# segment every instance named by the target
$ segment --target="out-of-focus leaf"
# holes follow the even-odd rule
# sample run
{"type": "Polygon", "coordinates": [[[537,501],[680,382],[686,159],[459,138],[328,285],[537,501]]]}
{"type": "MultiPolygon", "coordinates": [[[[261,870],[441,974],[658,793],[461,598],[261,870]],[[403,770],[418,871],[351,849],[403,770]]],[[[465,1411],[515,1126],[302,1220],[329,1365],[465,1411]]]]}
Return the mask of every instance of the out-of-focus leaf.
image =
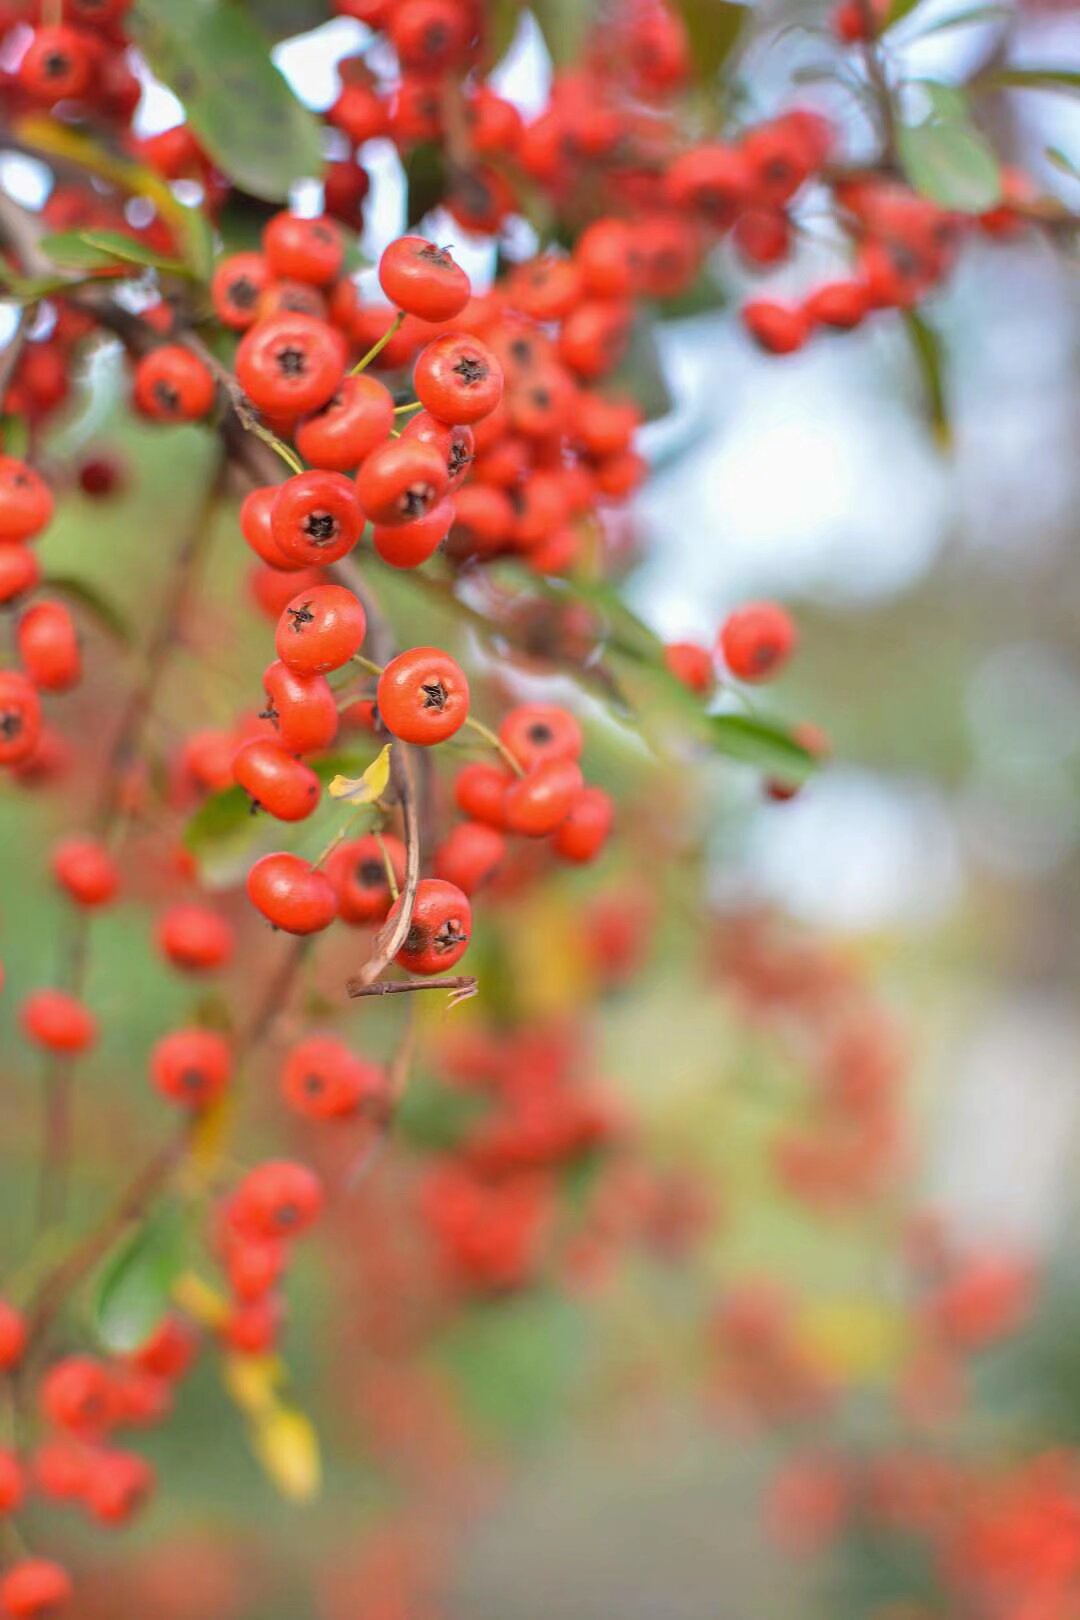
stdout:
{"type": "Polygon", "coordinates": [[[999,165],[992,149],[973,124],[932,119],[917,125],[901,126],[898,132],[899,155],[908,178],[917,190],[941,206],[959,212],[980,213],[993,206],[1001,197],[999,165]]]}
{"type": "Polygon", "coordinates": [[[520,24],[523,9],[522,0],[489,0],[486,10],[486,29],[485,38],[487,59],[491,65],[497,64],[506,54],[513,42],[520,24]]]}
{"type": "Polygon", "coordinates": [[[921,0],[892,0],[886,19],[885,28],[890,28],[915,10],[921,0]]]}
{"type": "Polygon", "coordinates": [[[732,55],[740,41],[752,14],[752,7],[729,0],[680,0],[680,8],[690,39],[694,73],[702,83],[710,82],[732,55]]]}
{"type": "Polygon", "coordinates": [[[797,742],[788,729],[778,723],[755,716],[727,713],[709,716],[707,722],[712,743],[718,752],[786,782],[801,782],[816,769],[816,762],[813,756],[797,742]]]}
{"type": "Polygon", "coordinates": [[[58,233],[48,233],[41,237],[39,244],[41,251],[60,267],[79,270],[116,272],[120,267],[116,253],[109,248],[89,242],[81,232],[62,232],[58,233]]]}
{"type": "Polygon", "coordinates": [[[991,88],[1022,88],[1039,89],[1080,95],[1080,71],[1050,66],[1030,66],[1026,67],[1010,67],[995,70],[980,82],[991,88]]]}
{"type": "Polygon", "coordinates": [[[44,581],[46,588],[67,598],[85,611],[106,631],[120,643],[129,646],[134,638],[131,627],[117,606],[87,581],[71,576],[49,574],[44,581]]]}
{"type": "Polygon", "coordinates": [[[285,1498],[298,1503],[310,1502],[318,1495],[322,1477],[319,1441],[313,1426],[304,1414],[293,1408],[278,1406],[255,1418],[252,1424],[251,1441],[253,1452],[270,1480],[285,1498]]]}
{"type": "Polygon", "coordinates": [[[584,1344],[579,1313],[565,1300],[552,1295],[535,1292],[521,1298],[492,1305],[479,1305],[460,1316],[443,1340],[441,1351],[459,1382],[468,1411],[481,1424],[498,1433],[524,1440],[544,1435],[565,1396],[566,1388],[581,1360],[584,1344]]]}
{"type": "Polygon", "coordinates": [[[276,40],[292,37],[315,29],[327,21],[327,7],[324,0],[247,0],[247,6],[260,26],[269,37],[276,40]]]}
{"type": "Polygon", "coordinates": [[[936,441],[943,450],[951,447],[952,435],[944,373],[942,348],[939,336],[924,316],[914,311],[907,311],[902,315],[919,372],[927,416],[936,441]]]}
{"type": "Polygon", "coordinates": [[[966,93],[960,86],[929,79],[923,78],[909,81],[919,87],[929,103],[931,120],[966,125],[971,122],[971,107],[966,93]]]}
{"type": "Polygon", "coordinates": [[[197,856],[237,837],[245,827],[253,827],[254,820],[250,798],[241,787],[234,785],[208,797],[189,820],[184,830],[184,841],[187,848],[197,856]]]}
{"type": "Polygon", "coordinates": [[[1000,4],[985,4],[971,7],[953,14],[925,24],[917,30],[913,36],[921,40],[958,27],[969,26],[981,23],[1008,19],[1011,15],[1010,9],[1000,4]]]}
{"type": "Polygon", "coordinates": [[[385,792],[390,779],[390,760],[392,744],[387,743],[358,779],[337,774],[328,782],[327,790],[331,797],[345,801],[357,806],[373,803],[385,792]]]}
{"type": "Polygon", "coordinates": [[[605,389],[618,396],[630,396],[639,405],[647,422],[668,415],[673,403],[664,372],[653,321],[648,315],[642,314],[633,323],[626,352],[621,362],[605,380],[605,389]]]}
{"type": "Polygon", "coordinates": [[[440,203],[447,190],[447,175],[445,161],[441,148],[433,143],[424,142],[417,145],[410,151],[404,161],[407,200],[406,218],[409,228],[418,225],[428,213],[440,203]]]}
{"type": "Polygon", "coordinates": [[[231,0],[137,0],[131,15],[131,31],[155,74],[179,97],[195,134],[224,173],[245,190],[267,201],[284,202],[293,183],[319,173],[322,164],[319,123],[297,98],[269,56],[269,40],[246,8],[231,0]]]}
{"type": "Polygon", "coordinates": [[[156,1213],[114,1251],[98,1276],[92,1300],[92,1320],[97,1337],[106,1348],[115,1353],[129,1353],[144,1343],[154,1332],[169,1310],[173,1286],[183,1266],[183,1230],[178,1210],[170,1204],[156,1213]]]}
{"type": "Polygon", "coordinates": [[[1074,179],[1080,180],[1080,166],[1059,148],[1051,147],[1046,149],[1046,158],[1055,168],[1074,179]]]}
{"type": "Polygon", "coordinates": [[[119,232],[104,230],[87,230],[79,233],[80,239],[89,246],[110,254],[114,259],[157,270],[161,273],[186,276],[195,274],[191,267],[179,261],[157,254],[143,243],[119,232]]]}
{"type": "Polygon", "coordinates": [[[567,66],[577,60],[596,20],[597,12],[596,0],[531,0],[529,6],[539,26],[547,49],[556,68],[567,66]]]}

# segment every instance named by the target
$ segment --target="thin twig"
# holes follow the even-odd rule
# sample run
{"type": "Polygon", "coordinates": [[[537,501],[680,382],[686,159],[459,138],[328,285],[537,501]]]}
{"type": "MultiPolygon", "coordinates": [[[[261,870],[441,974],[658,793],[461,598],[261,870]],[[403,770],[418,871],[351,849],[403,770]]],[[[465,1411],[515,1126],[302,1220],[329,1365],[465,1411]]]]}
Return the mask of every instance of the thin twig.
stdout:
{"type": "Polygon", "coordinates": [[[446,990],[454,993],[452,1000],[454,1004],[475,994],[478,988],[478,979],[472,975],[453,975],[425,979],[413,978],[402,980],[379,980],[371,983],[357,977],[349,980],[346,987],[349,995],[353,998],[413,993],[413,992],[446,990]]]}

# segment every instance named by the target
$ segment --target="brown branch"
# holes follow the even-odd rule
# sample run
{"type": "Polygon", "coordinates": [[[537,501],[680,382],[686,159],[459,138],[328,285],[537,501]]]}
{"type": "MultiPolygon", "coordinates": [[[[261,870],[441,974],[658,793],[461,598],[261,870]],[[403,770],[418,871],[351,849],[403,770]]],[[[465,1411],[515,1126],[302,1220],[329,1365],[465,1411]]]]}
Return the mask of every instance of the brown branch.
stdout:
{"type": "Polygon", "coordinates": [[[415,992],[447,990],[455,993],[452,999],[454,1003],[476,993],[478,981],[474,975],[455,975],[425,979],[413,978],[402,980],[378,980],[371,983],[359,977],[348,980],[346,987],[349,995],[353,998],[411,993],[415,992]]]}

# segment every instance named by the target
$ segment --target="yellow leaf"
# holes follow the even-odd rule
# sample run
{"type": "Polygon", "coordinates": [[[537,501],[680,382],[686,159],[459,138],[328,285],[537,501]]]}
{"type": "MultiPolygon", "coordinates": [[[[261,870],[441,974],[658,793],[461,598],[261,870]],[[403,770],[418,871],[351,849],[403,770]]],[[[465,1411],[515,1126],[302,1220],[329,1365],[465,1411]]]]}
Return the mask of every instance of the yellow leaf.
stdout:
{"type": "Polygon", "coordinates": [[[389,781],[390,769],[390,757],[392,745],[388,743],[359,778],[350,778],[340,775],[335,776],[328,785],[328,791],[331,797],[348,801],[357,805],[372,803],[378,800],[385,791],[389,781]]]}
{"type": "Polygon", "coordinates": [[[813,1302],[805,1306],[799,1317],[800,1340],[828,1372],[843,1380],[883,1379],[895,1369],[905,1353],[910,1327],[904,1312],[882,1301],[852,1297],[813,1302]]]}
{"type": "Polygon", "coordinates": [[[284,1380],[284,1369],[279,1359],[273,1356],[228,1356],[223,1363],[223,1377],[226,1388],[233,1399],[249,1416],[258,1421],[279,1409],[278,1391],[284,1380]]]}
{"type": "Polygon", "coordinates": [[[277,1405],[254,1421],[251,1438],[253,1450],[264,1470],[282,1495],[295,1502],[309,1502],[317,1495],[321,1484],[321,1463],[318,1439],[313,1426],[305,1415],[293,1409],[277,1405]]]}
{"type": "Polygon", "coordinates": [[[206,1328],[217,1329],[229,1314],[229,1307],[225,1297],[193,1272],[185,1272],[175,1280],[172,1286],[172,1296],[179,1307],[206,1328]]]}

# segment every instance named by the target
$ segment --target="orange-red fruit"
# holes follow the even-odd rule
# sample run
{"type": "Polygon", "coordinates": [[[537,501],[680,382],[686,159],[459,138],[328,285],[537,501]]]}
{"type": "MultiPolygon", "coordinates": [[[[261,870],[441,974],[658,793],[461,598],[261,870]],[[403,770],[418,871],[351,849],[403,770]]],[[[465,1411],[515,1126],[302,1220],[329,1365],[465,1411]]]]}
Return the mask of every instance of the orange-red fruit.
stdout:
{"type": "Polygon", "coordinates": [[[542,837],[554,831],[565,819],[583,784],[580,767],[571,758],[547,759],[531,767],[527,774],[514,782],[507,791],[505,802],[506,829],[525,836],[542,837]]]}
{"type": "Polygon", "coordinates": [[[156,932],[158,946],[171,963],[182,970],[192,972],[211,971],[224,965],[232,955],[235,941],[233,931],[228,922],[216,912],[201,904],[180,902],[170,907],[159,919],[156,932]]]}
{"type": "Polygon", "coordinates": [[[32,467],[14,456],[2,455],[0,459],[0,542],[19,542],[34,539],[50,521],[54,506],[54,498],[48,485],[32,467]]]}
{"type": "Polygon", "coordinates": [[[19,1364],[25,1349],[27,1337],[26,1325],[22,1313],[4,1299],[0,1297],[0,1373],[9,1371],[19,1364]]]}
{"type": "Polygon", "coordinates": [[[291,1161],[269,1161],[249,1172],[238,1187],[233,1204],[233,1211],[238,1227],[264,1238],[290,1239],[299,1236],[311,1226],[321,1212],[324,1201],[322,1186],[317,1176],[305,1166],[291,1161]]]}
{"type": "Polygon", "coordinates": [[[378,273],[382,290],[393,305],[424,320],[439,322],[452,319],[463,310],[471,294],[471,286],[467,274],[457,265],[449,251],[418,236],[402,236],[389,244],[381,257],[378,273]]]}
{"type": "Polygon", "coordinates": [[[282,1091],[288,1105],[303,1115],[322,1120],[343,1118],[355,1114],[364,1103],[381,1096],[384,1084],[383,1070],[357,1056],[341,1041],[331,1036],[312,1035],[299,1042],[288,1053],[282,1073],[282,1091]]]}
{"type": "Polygon", "coordinates": [[[501,831],[481,821],[464,821],[455,825],[436,851],[434,867],[436,877],[454,885],[467,895],[471,895],[497,872],[506,854],[506,839],[501,831]]]}
{"type": "Polygon", "coordinates": [[[340,229],[333,220],[326,218],[300,218],[287,212],[279,212],[269,220],[262,233],[262,247],[273,277],[293,280],[322,287],[335,280],[342,270],[344,250],[340,229]]]}
{"type": "MultiPolygon", "coordinates": [[[[422,879],[417,887],[408,934],[395,959],[407,971],[421,975],[433,975],[450,970],[466,952],[471,932],[471,908],[467,897],[453,884],[437,879],[422,879]]],[[[399,899],[390,910],[391,920],[400,910],[403,902],[399,899]]]]}
{"type": "Polygon", "coordinates": [[[295,431],[295,443],[302,457],[316,467],[345,472],[353,471],[372,450],[389,439],[394,422],[393,398],[383,383],[365,374],[353,377],[346,376],[333,396],[321,409],[303,420],[295,431]]]}
{"type": "Polygon", "coordinates": [[[97,1039],[97,1021],[79,999],[65,991],[56,989],[43,989],[29,994],[21,1006],[21,1020],[24,1033],[38,1045],[53,1052],[69,1055],[84,1053],[97,1039]]]}
{"type": "Polygon", "coordinates": [[[213,406],[215,395],[214,378],[204,362],[183,345],[161,345],[138,360],[135,370],[133,388],[134,403],[142,414],[154,420],[169,422],[196,421],[207,415],[213,406]]]}
{"type": "Polygon", "coordinates": [[[320,931],[328,926],[337,913],[337,897],[333,886],[325,874],[297,855],[282,852],[264,856],[254,864],[248,875],[246,887],[250,902],[277,928],[296,935],[304,935],[320,931]]]}
{"type": "Polygon", "coordinates": [[[390,834],[382,834],[381,839],[370,834],[340,844],[327,861],[327,873],[337,892],[340,917],[349,924],[362,925],[382,921],[394,900],[387,870],[388,862],[399,892],[405,881],[406,851],[401,840],[390,834]]]}
{"type": "Polygon", "coordinates": [[[459,730],[468,717],[470,694],[466,676],[457,662],[441,649],[426,646],[409,649],[392,659],[381,672],[377,688],[377,703],[382,723],[396,737],[415,744],[430,745],[444,741],[459,730]]]}
{"type": "Polygon", "coordinates": [[[12,1564],[0,1579],[0,1609],[14,1620],[43,1620],[47,1617],[60,1614],[73,1595],[72,1580],[61,1564],[42,1558],[26,1558],[12,1564]]]}
{"type": "Polygon", "coordinates": [[[87,907],[97,907],[109,903],[116,895],[119,885],[119,873],[115,862],[106,847],[97,838],[73,837],[60,842],[53,851],[52,868],[55,878],[74,900],[87,907]]]}
{"type": "Polygon", "coordinates": [[[325,673],[341,667],[360,649],[366,630],[366,618],[362,604],[352,591],[338,585],[320,585],[298,594],[288,603],[280,616],[275,641],[278,656],[289,669],[301,675],[325,673]]]}
{"type": "Polygon", "coordinates": [[[527,771],[545,761],[553,759],[579,760],[584,744],[583,735],[578,721],[569,711],[554,705],[532,703],[520,705],[508,712],[499,728],[499,739],[514,757],[527,771]]]}
{"type": "Polygon", "coordinates": [[[559,855],[572,862],[585,863],[595,858],[603,848],[610,833],[614,817],[614,808],[609,795],[600,788],[586,785],[576,796],[567,815],[555,833],[554,846],[559,855]]]}
{"type": "Polygon", "coordinates": [[[720,629],[718,644],[728,669],[737,678],[750,682],[766,681],[778,674],[790,658],[796,644],[796,631],[793,621],[783,608],[772,602],[749,603],[731,613],[720,629]]]}
{"type": "Polygon", "coordinates": [[[232,1063],[229,1042],[216,1031],[193,1027],[173,1031],[161,1038],[154,1047],[150,1062],[152,1081],[162,1096],[185,1107],[199,1110],[209,1106],[224,1091],[230,1079],[232,1063]]]}

